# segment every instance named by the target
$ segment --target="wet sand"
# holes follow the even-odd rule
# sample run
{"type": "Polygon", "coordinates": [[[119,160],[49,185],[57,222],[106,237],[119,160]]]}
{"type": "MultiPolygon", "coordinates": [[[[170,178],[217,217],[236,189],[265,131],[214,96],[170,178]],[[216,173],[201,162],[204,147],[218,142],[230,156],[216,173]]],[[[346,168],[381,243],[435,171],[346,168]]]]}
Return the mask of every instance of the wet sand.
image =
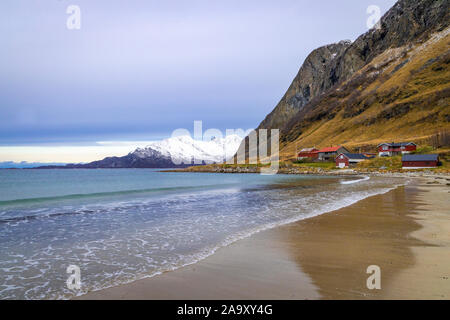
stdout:
{"type": "Polygon", "coordinates": [[[384,194],[371,197],[345,208],[287,225],[264,231],[219,250],[213,255],[195,264],[170,272],[124,285],[90,293],[78,298],[85,299],[450,299],[450,197],[450,187],[446,179],[418,179],[411,185],[401,187],[384,194]],[[378,265],[381,270],[381,289],[369,290],[365,284],[370,275],[365,272],[369,265],[378,265]]]}

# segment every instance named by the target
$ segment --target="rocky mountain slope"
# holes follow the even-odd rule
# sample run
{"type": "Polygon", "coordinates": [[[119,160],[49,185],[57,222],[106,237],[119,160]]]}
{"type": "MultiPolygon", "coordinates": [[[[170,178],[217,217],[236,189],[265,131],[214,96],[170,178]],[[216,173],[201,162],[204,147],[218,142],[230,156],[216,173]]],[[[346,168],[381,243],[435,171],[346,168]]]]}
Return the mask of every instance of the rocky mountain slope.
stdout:
{"type": "Polygon", "coordinates": [[[281,130],[281,158],[293,158],[297,148],[315,146],[319,147],[340,144],[356,148],[369,146],[384,140],[416,140],[424,139],[439,130],[449,130],[450,111],[449,102],[450,85],[449,56],[450,52],[449,23],[449,1],[441,0],[400,0],[381,18],[381,28],[375,28],[362,35],[354,43],[342,42],[317,49],[306,59],[297,76],[280,102],[257,128],[277,128],[281,130]]]}
{"type": "Polygon", "coordinates": [[[281,128],[299,111],[312,99],[318,96],[327,89],[323,84],[328,74],[328,69],[334,59],[339,58],[352,43],[349,41],[342,41],[336,44],[332,44],[321,47],[313,51],[306,59],[286,93],[276,107],[262,122],[258,128],[281,128]]]}
{"type": "Polygon", "coordinates": [[[292,157],[299,146],[310,145],[323,146],[343,144],[354,149],[360,148],[366,149],[384,141],[412,140],[418,143],[426,143],[428,137],[440,131],[450,130],[450,29],[448,28],[421,44],[409,45],[387,50],[357,72],[349,79],[311,103],[291,119],[281,131],[281,154],[286,158],[292,157]]]}

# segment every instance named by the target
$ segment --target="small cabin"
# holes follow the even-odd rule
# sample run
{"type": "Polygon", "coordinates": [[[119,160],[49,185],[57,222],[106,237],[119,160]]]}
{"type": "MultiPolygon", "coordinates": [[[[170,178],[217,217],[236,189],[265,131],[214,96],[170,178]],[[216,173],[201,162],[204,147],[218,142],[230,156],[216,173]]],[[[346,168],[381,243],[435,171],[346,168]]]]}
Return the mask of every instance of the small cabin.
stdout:
{"type": "Polygon", "coordinates": [[[431,154],[413,155],[407,154],[402,156],[402,168],[405,169],[414,169],[433,168],[437,167],[439,163],[439,156],[436,154],[431,154]]]}
{"type": "Polygon", "coordinates": [[[417,147],[417,145],[411,142],[406,142],[396,143],[392,142],[394,143],[384,143],[377,145],[379,156],[391,156],[403,154],[407,154],[411,152],[416,151],[417,147]]]}
{"type": "Polygon", "coordinates": [[[351,166],[355,165],[360,162],[372,158],[363,154],[349,153],[342,153],[337,156],[335,160],[336,164],[336,167],[341,168],[347,168],[351,166]]]}
{"type": "Polygon", "coordinates": [[[339,154],[344,153],[349,153],[349,150],[342,146],[335,146],[337,147],[333,147],[323,148],[318,151],[318,159],[323,161],[327,161],[334,160],[339,154]]]}
{"type": "Polygon", "coordinates": [[[318,157],[318,152],[319,150],[315,148],[305,148],[301,150],[300,150],[297,155],[297,160],[312,159],[317,159],[318,157]]]}

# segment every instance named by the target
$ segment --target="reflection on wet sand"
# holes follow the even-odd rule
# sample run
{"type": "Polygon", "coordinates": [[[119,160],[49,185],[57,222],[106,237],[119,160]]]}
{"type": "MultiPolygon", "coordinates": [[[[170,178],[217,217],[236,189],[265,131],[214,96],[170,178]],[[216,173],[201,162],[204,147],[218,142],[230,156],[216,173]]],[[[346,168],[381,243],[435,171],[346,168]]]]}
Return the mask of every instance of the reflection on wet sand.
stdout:
{"type": "Polygon", "coordinates": [[[416,196],[418,191],[410,187],[400,187],[390,192],[365,199],[349,207],[280,228],[278,229],[285,236],[290,244],[290,254],[304,272],[308,274],[324,299],[345,299],[388,298],[385,294],[393,279],[403,270],[412,267],[417,261],[410,247],[427,245],[423,242],[411,237],[411,233],[421,228],[411,215],[420,203],[416,196]],[[370,275],[366,271],[369,265],[378,265],[381,269],[381,290],[369,290],[366,285],[366,280],[370,275]]]}

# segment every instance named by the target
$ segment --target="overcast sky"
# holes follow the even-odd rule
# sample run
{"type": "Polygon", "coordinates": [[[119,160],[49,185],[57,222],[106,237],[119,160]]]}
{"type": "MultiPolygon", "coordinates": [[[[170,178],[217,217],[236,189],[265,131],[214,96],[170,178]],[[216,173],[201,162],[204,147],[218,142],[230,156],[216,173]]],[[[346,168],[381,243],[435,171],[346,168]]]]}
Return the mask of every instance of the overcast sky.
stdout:
{"type": "Polygon", "coordinates": [[[383,13],[394,4],[394,0],[356,0],[348,1],[322,0],[254,0],[169,0],[165,1],[139,0],[1,0],[0,8],[0,161],[90,161],[109,153],[122,154],[147,141],[169,137],[172,131],[178,128],[193,130],[193,120],[202,120],[204,128],[232,129],[239,128],[245,129],[254,128],[274,107],[286,90],[307,55],[316,47],[346,39],[353,39],[367,31],[366,22],[369,16],[366,11],[369,5],[378,5],[383,13]],[[69,30],[66,25],[69,15],[66,11],[69,5],[77,5],[81,10],[81,30],[69,30]],[[109,143],[98,144],[97,141],[123,141],[116,145],[109,143]],[[127,144],[124,141],[141,141],[127,144]]]}

